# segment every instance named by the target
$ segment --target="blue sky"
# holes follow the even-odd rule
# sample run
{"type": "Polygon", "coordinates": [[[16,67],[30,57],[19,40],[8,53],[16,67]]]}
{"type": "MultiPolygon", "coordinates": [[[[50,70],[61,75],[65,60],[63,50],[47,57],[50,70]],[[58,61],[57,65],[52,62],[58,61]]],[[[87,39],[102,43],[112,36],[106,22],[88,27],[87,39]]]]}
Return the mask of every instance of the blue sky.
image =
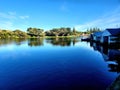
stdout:
{"type": "Polygon", "coordinates": [[[120,27],[120,0],[0,0],[0,28],[3,29],[12,29],[10,30],[20,29],[24,31],[29,27],[44,28],[42,29],[48,30],[53,28],[66,27],[71,27],[71,28],[75,27],[77,30],[82,31],[86,30],[87,28],[98,27],[102,29],[120,27]]]}

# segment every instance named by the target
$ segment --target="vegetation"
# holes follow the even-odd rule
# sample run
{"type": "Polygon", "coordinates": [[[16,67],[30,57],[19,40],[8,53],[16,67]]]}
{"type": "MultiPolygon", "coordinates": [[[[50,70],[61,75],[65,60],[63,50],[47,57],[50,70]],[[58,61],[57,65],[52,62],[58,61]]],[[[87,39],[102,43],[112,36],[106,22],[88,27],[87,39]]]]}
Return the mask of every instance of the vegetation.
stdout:
{"type": "Polygon", "coordinates": [[[63,28],[55,28],[51,30],[45,32],[46,36],[57,36],[55,37],[62,36],[79,36],[79,33],[77,33],[74,27],[72,32],[71,28],[67,27],[68,28],[61,27],[63,28]]]}
{"type": "Polygon", "coordinates": [[[15,38],[26,38],[27,36],[28,35],[24,32],[20,30],[15,30],[14,32],[13,30],[13,35],[10,36],[13,36],[15,38]]]}
{"type": "Polygon", "coordinates": [[[27,29],[27,34],[31,37],[39,37],[37,38],[45,36],[44,30],[43,29],[35,28],[31,28],[31,27],[27,29]]]}
{"type": "Polygon", "coordinates": [[[1,39],[12,38],[35,38],[48,37],[46,38],[53,37],[74,37],[82,35],[84,33],[85,34],[89,34],[93,33],[97,31],[101,31],[100,30],[99,28],[93,28],[89,29],[85,32],[82,32],[78,31],[74,28],[72,29],[68,27],[67,28],[63,27],[59,28],[53,28],[52,30],[44,31],[44,29],[36,28],[30,28],[32,27],[28,28],[26,32],[24,32],[21,30],[13,30],[15,31],[7,30],[0,30],[0,37],[1,39]]]}
{"type": "Polygon", "coordinates": [[[7,38],[26,38],[27,36],[28,35],[24,32],[20,30],[11,31],[9,30],[0,30],[0,38],[4,39],[7,38]]]}
{"type": "Polygon", "coordinates": [[[100,29],[96,27],[97,28],[93,28],[87,29],[88,30],[84,33],[89,34],[93,34],[91,33],[102,31],[100,29]]]}

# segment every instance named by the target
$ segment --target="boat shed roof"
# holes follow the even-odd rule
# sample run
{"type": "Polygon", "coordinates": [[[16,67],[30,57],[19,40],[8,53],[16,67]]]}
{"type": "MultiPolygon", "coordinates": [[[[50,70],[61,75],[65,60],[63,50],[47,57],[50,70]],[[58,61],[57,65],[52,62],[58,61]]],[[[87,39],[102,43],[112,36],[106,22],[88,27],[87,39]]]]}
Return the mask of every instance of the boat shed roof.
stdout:
{"type": "Polygon", "coordinates": [[[109,32],[110,32],[111,35],[120,35],[120,28],[111,28],[109,29],[105,29],[109,32]]]}
{"type": "Polygon", "coordinates": [[[98,31],[100,32],[96,32],[92,34],[96,36],[101,36],[102,32],[98,31]]]}

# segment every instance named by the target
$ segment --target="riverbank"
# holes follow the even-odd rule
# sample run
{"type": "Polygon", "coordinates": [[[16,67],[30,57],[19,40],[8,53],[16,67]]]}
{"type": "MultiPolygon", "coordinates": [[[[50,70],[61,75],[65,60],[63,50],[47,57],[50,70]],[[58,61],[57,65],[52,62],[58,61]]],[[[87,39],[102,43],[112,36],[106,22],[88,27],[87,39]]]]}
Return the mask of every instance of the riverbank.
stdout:
{"type": "Polygon", "coordinates": [[[37,38],[35,39],[44,38],[72,38],[81,37],[77,35],[78,36],[72,35],[70,36],[49,36],[37,37],[28,37],[30,36],[26,37],[13,37],[1,38],[0,39],[26,39],[37,38]]]}

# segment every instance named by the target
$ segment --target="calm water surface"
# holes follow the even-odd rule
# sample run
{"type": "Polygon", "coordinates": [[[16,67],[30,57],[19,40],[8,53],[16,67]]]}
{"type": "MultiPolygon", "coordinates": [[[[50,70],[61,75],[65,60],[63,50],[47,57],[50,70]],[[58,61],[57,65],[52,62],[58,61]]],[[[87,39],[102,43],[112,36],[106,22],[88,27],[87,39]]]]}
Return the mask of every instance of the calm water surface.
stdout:
{"type": "Polygon", "coordinates": [[[101,47],[93,43],[82,42],[81,43],[80,38],[67,39],[63,38],[59,39],[58,38],[54,39],[36,39],[22,40],[18,39],[14,40],[0,40],[0,90],[106,90],[107,87],[114,81],[117,76],[119,71],[118,69],[114,69],[114,64],[116,63],[111,60],[114,60],[114,55],[113,57],[109,54],[115,55],[115,58],[118,58],[120,55],[120,51],[116,49],[107,49],[103,47],[101,47]],[[111,53],[117,52],[117,55],[111,53]],[[108,56],[110,55],[111,57],[108,56]]]}

